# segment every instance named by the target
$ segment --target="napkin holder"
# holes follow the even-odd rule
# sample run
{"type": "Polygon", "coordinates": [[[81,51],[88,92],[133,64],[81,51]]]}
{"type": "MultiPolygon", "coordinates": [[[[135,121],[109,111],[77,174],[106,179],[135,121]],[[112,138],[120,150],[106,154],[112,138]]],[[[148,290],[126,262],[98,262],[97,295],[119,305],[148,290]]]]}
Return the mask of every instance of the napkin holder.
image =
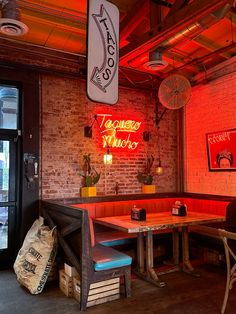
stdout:
{"type": "Polygon", "coordinates": [[[146,209],[142,208],[138,208],[134,206],[131,211],[131,219],[133,220],[142,221],[146,220],[146,209]]]}
{"type": "Polygon", "coordinates": [[[172,215],[179,216],[186,216],[187,214],[187,206],[178,201],[176,201],[174,205],[172,207],[172,212],[171,210],[172,215]]]}

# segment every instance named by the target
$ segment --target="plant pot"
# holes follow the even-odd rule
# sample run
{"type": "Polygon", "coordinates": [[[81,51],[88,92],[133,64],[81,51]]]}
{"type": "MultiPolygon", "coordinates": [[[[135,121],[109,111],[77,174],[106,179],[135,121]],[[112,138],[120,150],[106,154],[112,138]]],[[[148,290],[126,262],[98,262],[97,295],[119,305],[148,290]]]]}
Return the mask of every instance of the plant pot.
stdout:
{"type": "Polygon", "coordinates": [[[94,187],[82,187],[81,190],[81,197],[89,197],[96,196],[97,192],[96,194],[96,187],[92,186],[94,187]]]}
{"type": "Polygon", "coordinates": [[[142,193],[156,193],[156,186],[154,185],[142,185],[142,193]]]}

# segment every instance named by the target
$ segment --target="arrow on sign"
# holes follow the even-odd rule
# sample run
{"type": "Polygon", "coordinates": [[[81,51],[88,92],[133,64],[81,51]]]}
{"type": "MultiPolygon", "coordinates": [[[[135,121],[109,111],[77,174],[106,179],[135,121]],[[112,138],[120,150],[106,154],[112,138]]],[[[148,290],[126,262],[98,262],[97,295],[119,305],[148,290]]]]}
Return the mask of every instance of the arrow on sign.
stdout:
{"type": "Polygon", "coordinates": [[[101,37],[104,53],[103,58],[103,62],[100,68],[96,66],[93,70],[90,80],[96,86],[101,90],[106,93],[106,89],[111,83],[117,71],[118,67],[118,57],[119,59],[118,50],[118,43],[116,34],[114,26],[110,17],[104,6],[105,5],[100,5],[100,14],[92,14],[92,15],[97,26],[101,37]]]}

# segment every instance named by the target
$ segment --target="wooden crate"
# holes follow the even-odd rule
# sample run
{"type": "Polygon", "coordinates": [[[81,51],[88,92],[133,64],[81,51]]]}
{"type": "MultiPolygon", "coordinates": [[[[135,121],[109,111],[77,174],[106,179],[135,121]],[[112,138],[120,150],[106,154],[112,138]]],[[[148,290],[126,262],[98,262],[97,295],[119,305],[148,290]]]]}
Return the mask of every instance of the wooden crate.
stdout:
{"type": "Polygon", "coordinates": [[[75,267],[68,265],[70,264],[64,263],[64,270],[67,275],[71,277],[78,277],[79,275],[75,268],[75,267]]]}
{"type": "MultiPolygon", "coordinates": [[[[89,307],[100,304],[108,302],[114,300],[119,299],[120,295],[120,278],[115,278],[103,281],[94,283],[90,285],[89,296],[88,295],[87,307],[89,307]]],[[[73,284],[74,298],[78,301],[80,301],[80,280],[77,278],[73,278],[73,284]]]]}
{"type": "Polygon", "coordinates": [[[73,278],[69,276],[65,273],[64,269],[61,269],[59,272],[59,286],[62,292],[68,297],[73,297],[73,278]]]}

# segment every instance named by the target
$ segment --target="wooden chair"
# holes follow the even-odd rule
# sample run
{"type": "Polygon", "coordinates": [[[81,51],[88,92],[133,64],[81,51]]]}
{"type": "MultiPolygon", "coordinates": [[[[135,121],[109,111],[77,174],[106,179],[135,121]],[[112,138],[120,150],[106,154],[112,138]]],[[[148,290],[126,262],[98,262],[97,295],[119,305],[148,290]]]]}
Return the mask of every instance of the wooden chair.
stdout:
{"type": "Polygon", "coordinates": [[[236,233],[230,232],[225,230],[219,229],[219,234],[223,241],[227,266],[227,276],[225,292],[223,303],[221,310],[221,313],[223,314],[225,311],[228,299],[229,294],[229,290],[231,290],[234,282],[236,281],[236,233]]]}
{"type": "Polygon", "coordinates": [[[81,291],[80,298],[80,310],[85,310],[87,303],[90,286],[90,284],[101,281],[124,276],[125,297],[131,297],[131,266],[132,258],[127,255],[105,246],[98,244],[91,246],[91,239],[88,212],[84,209],[74,208],[65,205],[61,205],[51,202],[42,202],[42,213],[51,228],[55,226],[57,227],[58,239],[63,250],[70,262],[76,269],[78,271],[80,278],[81,291]]]}

